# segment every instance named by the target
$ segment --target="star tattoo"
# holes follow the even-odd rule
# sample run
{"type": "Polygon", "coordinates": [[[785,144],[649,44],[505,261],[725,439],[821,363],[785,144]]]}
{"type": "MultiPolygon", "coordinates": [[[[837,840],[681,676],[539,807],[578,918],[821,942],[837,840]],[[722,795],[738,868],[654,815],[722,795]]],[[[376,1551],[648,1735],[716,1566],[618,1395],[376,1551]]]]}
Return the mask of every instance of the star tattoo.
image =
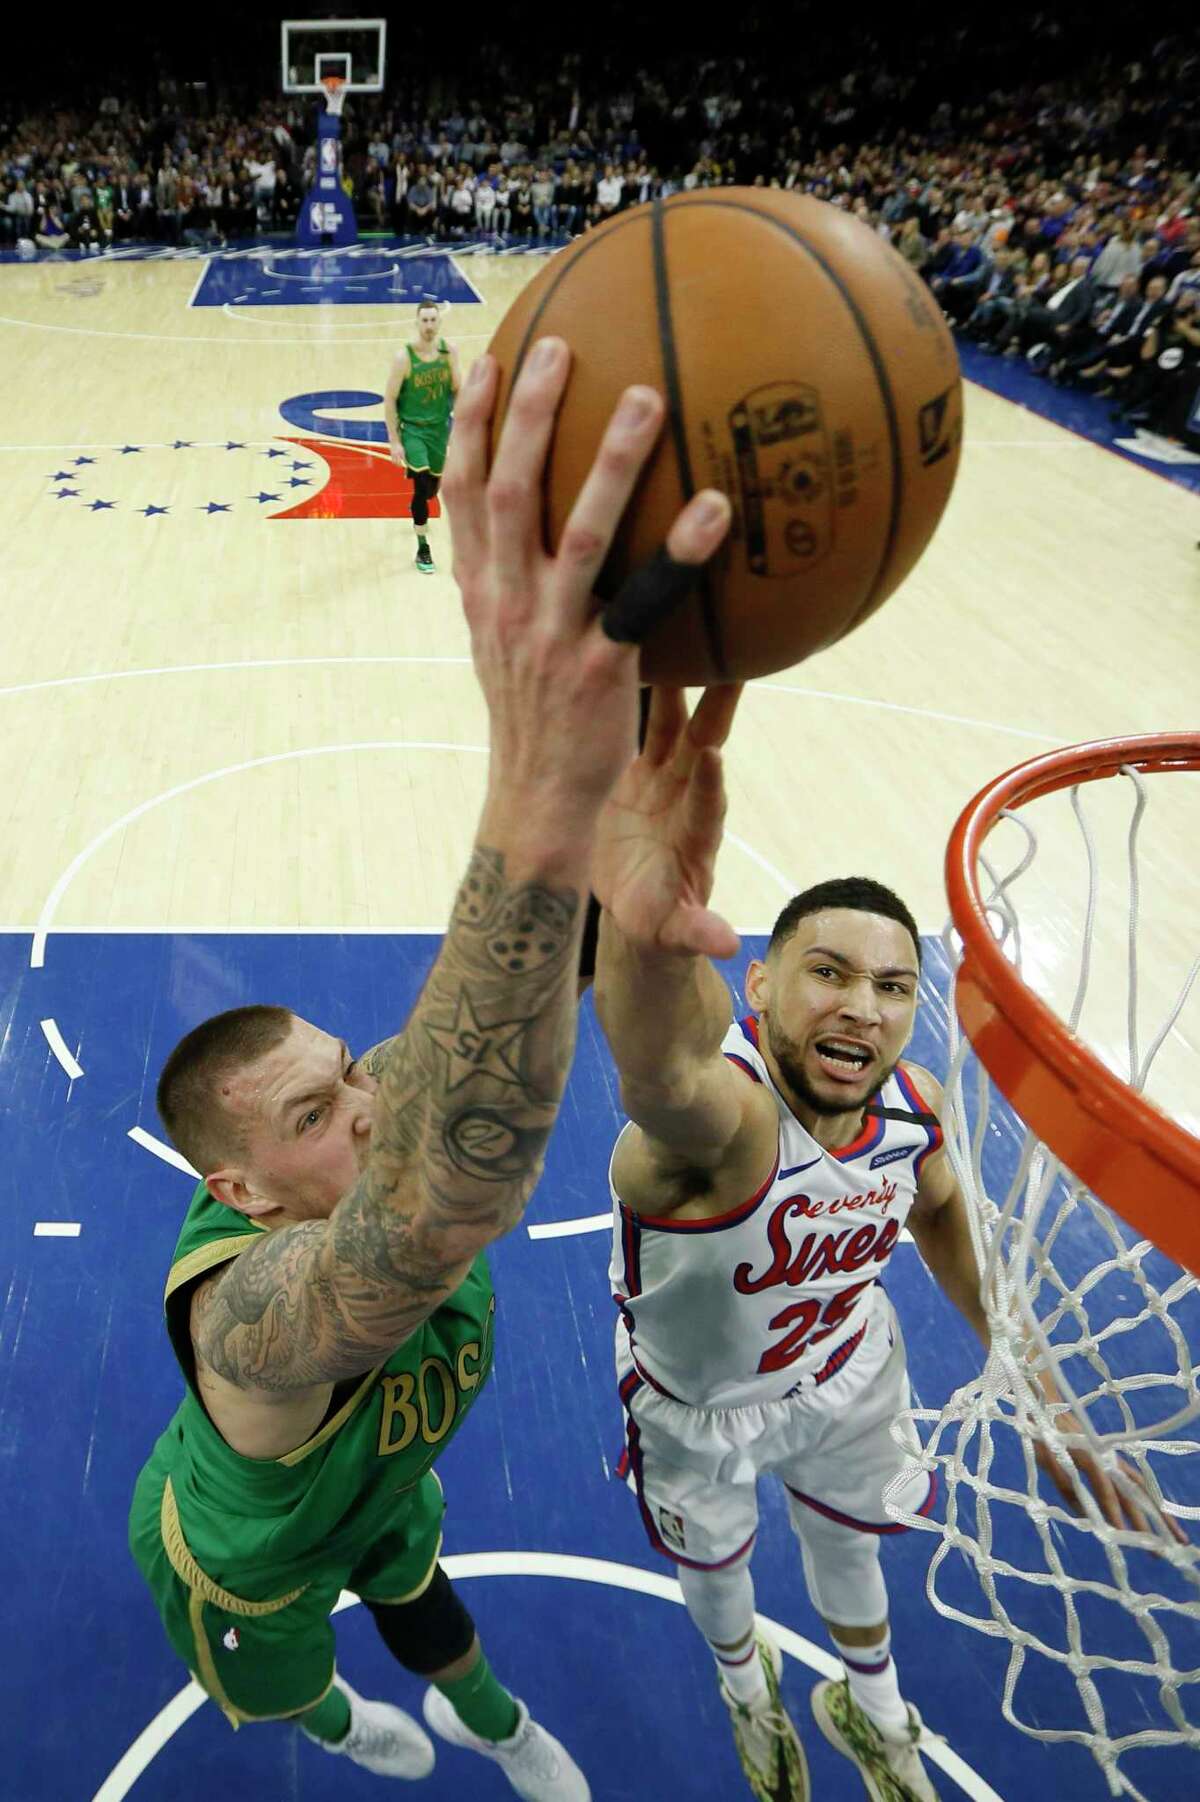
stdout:
{"type": "Polygon", "coordinates": [[[465,990],[459,996],[454,1026],[430,1026],[426,1028],[433,1042],[448,1055],[447,1093],[477,1075],[486,1075],[507,1084],[520,1084],[523,1080],[520,1068],[521,1045],[530,1023],[526,1020],[497,1022],[484,1027],[476,1016],[469,996],[465,990]]]}

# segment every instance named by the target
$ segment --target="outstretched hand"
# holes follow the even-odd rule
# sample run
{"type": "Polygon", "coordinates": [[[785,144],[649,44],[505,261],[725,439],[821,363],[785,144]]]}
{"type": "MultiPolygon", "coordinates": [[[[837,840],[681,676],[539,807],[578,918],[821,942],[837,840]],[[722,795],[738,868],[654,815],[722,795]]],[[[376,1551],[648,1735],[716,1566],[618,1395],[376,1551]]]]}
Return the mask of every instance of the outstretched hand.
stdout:
{"type": "Polygon", "coordinates": [[[625,937],[645,949],[726,958],[736,954],[740,941],[730,925],[708,907],[726,808],[721,751],[731,727],[741,691],[739,685],[708,688],[690,718],[681,689],[661,687],[653,691],[644,747],[617,782],[601,814],[593,853],[591,879],[593,890],[625,937]]]}
{"type": "Polygon", "coordinates": [[[666,542],[672,568],[634,598],[643,620],[623,618],[619,637],[606,632],[593,590],[622,517],[662,429],[666,404],[655,390],[638,385],[623,392],[551,556],[544,543],[545,470],[571,365],[567,343],[549,336],[536,342],[515,381],[496,453],[489,458],[489,426],[497,395],[499,369],[492,356],[478,358],[456,402],[454,432],[441,491],[448,504],[454,567],[471,633],[473,658],[490,714],[489,807],[520,829],[561,843],[591,841],[598,810],[632,757],[636,743],[639,625],[654,624],[663,583],[677,599],[677,565],[699,568],[712,556],[730,527],[730,502],[717,490],[699,491],[674,520],[666,542]]]}
{"type": "MultiPolygon", "coordinates": [[[[1151,1530],[1150,1522],[1134,1497],[1117,1485],[1095,1457],[1083,1444],[1062,1447],[1074,1467],[1087,1481],[1103,1517],[1114,1528],[1146,1532],[1151,1530]]],[[[1035,1455],[1040,1468],[1050,1478],[1069,1510],[1078,1516],[1083,1512],[1071,1477],[1045,1443],[1039,1440],[1035,1444],[1035,1455]]],[[[1148,1507],[1158,1507],[1141,1474],[1125,1460],[1119,1458],[1116,1467],[1122,1478],[1145,1496],[1148,1507]]],[[[1083,1435],[1077,1418],[1067,1411],[1055,1416],[1055,1429],[1065,1436],[1083,1435]]],[[[1189,1543],[1187,1533],[1171,1515],[1163,1513],[1162,1518],[1170,1534],[1180,1545],[1189,1543]]]]}

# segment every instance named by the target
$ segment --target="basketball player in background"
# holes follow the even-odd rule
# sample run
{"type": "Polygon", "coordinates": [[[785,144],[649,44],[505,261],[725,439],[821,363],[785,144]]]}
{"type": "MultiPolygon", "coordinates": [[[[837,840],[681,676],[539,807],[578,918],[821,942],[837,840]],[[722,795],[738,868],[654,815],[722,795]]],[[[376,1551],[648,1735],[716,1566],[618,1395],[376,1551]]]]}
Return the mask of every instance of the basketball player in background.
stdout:
{"type": "Polygon", "coordinates": [[[422,573],[434,573],[435,567],[430,546],[429,502],[436,496],[446,461],[454,400],[462,381],[457,349],[438,334],[442,310],[435,301],[424,301],[416,310],[416,338],[408,342],[393,363],[385,392],[385,418],[392,461],[406,468],[413,480],[412,517],[417,543],[415,566],[422,573]]]}
{"type": "MultiPolygon", "coordinates": [[[[942,1146],[940,1084],[902,1054],[913,1030],[921,957],[917,926],[902,900],[863,877],[824,882],[791,900],[745,982],[753,1015],[732,1022],[729,991],[709,960],[736,952],[737,936],[708,906],[724,813],[720,751],[735,713],[737,689],[710,689],[689,722],[680,692],[655,689],[644,750],[614,790],[601,818],[591,877],[601,908],[595,999],[630,1118],[612,1155],[617,1366],[627,1432],[625,1467],[653,1547],[675,1560],[689,1614],[711,1647],[748,1785],[761,1802],[801,1802],[809,1793],[803,1750],[779,1694],[780,1651],[756,1636],[750,1560],[757,1527],[756,1476],[770,1470],[782,1480],[810,1594],[846,1670],[842,1681],[817,1683],[811,1705],[824,1736],[857,1766],[874,1802],[927,1802],[935,1796],[919,1751],[928,1736],[916,1709],[903,1701],[890,1651],[887,1598],[879,1557],[879,1536],[900,1530],[884,1511],[883,1492],[894,1476],[906,1478],[895,1499],[912,1514],[931,1508],[936,1484],[892,1438],[892,1426],[909,1401],[903,1336],[880,1279],[906,1221],[931,1275],[987,1345],[989,1336],[964,1204],[942,1146]]],[[[1138,1511],[1083,1451],[1072,1453],[1113,1525],[1145,1525],[1138,1511]]],[[[1043,1445],[1038,1458],[1073,1508],[1073,1485],[1043,1445]]],[[[1071,1416],[1059,1415],[1060,1432],[1079,1431],[1071,1416]]]]}

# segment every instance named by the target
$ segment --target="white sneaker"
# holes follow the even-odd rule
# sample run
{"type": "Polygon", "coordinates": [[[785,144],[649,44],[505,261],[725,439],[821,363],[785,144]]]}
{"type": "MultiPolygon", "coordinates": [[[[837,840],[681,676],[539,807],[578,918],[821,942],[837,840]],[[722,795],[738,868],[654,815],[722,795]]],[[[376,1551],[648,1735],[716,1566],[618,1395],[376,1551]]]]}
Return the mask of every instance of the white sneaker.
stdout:
{"type": "Polygon", "coordinates": [[[344,1755],[375,1774],[413,1780],[428,1776],[436,1764],[433,1744],[417,1722],[396,1705],[361,1698],[344,1679],[335,1673],[333,1686],[346,1696],[351,1712],[350,1730],[340,1742],[330,1743],[301,1728],[308,1738],[331,1754],[344,1755]]]}
{"type": "Polygon", "coordinates": [[[493,1759],[501,1768],[515,1793],[526,1802],[591,1802],[591,1792],[585,1777],[561,1743],[532,1719],[525,1704],[518,1700],[518,1725],[509,1739],[495,1743],[475,1734],[460,1719],[447,1698],[434,1686],[430,1686],[424,1697],[423,1710],[427,1724],[446,1741],[493,1759]]]}
{"type": "Polygon", "coordinates": [[[918,1747],[938,1737],[925,1727],[916,1708],[906,1703],[909,1719],[908,1733],[895,1737],[882,1731],[852,1697],[847,1680],[837,1682],[823,1680],[812,1690],[811,1705],[818,1725],[828,1741],[858,1767],[871,1802],[938,1802],[937,1794],[925,1770],[918,1747]]]}
{"type": "Polygon", "coordinates": [[[721,1694],[731,1718],[735,1744],[747,1783],[757,1802],[809,1802],[810,1782],[803,1746],[782,1701],[779,1681],[782,1668],[782,1653],[773,1640],[760,1631],[756,1640],[768,1691],[759,1704],[747,1705],[736,1701],[721,1682],[721,1694]]]}

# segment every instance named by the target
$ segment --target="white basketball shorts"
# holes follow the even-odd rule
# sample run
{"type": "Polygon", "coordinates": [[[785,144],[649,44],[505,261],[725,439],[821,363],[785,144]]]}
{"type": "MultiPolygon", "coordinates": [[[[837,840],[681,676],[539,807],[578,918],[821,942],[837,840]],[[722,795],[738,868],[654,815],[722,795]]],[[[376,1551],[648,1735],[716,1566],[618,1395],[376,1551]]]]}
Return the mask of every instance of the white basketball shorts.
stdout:
{"type": "Polygon", "coordinates": [[[936,1478],[914,1462],[919,1446],[910,1422],[904,1426],[905,1447],[892,1437],[893,1423],[910,1402],[904,1342],[890,1298],[877,1286],[868,1331],[852,1355],[825,1383],[761,1405],[705,1409],[674,1400],[654,1387],[637,1367],[623,1320],[617,1327],[617,1375],[626,1418],[626,1444],[618,1470],[636,1493],[651,1546],[677,1562],[702,1570],[732,1564],[752,1549],[758,1523],[757,1477],[771,1473],[783,1482],[794,1527],[800,1532],[808,1509],[860,1532],[886,1536],[906,1529],[885,1515],[882,1498],[886,1485],[902,1473],[909,1479],[898,1499],[907,1512],[928,1513],[936,1497],[936,1478]]]}

